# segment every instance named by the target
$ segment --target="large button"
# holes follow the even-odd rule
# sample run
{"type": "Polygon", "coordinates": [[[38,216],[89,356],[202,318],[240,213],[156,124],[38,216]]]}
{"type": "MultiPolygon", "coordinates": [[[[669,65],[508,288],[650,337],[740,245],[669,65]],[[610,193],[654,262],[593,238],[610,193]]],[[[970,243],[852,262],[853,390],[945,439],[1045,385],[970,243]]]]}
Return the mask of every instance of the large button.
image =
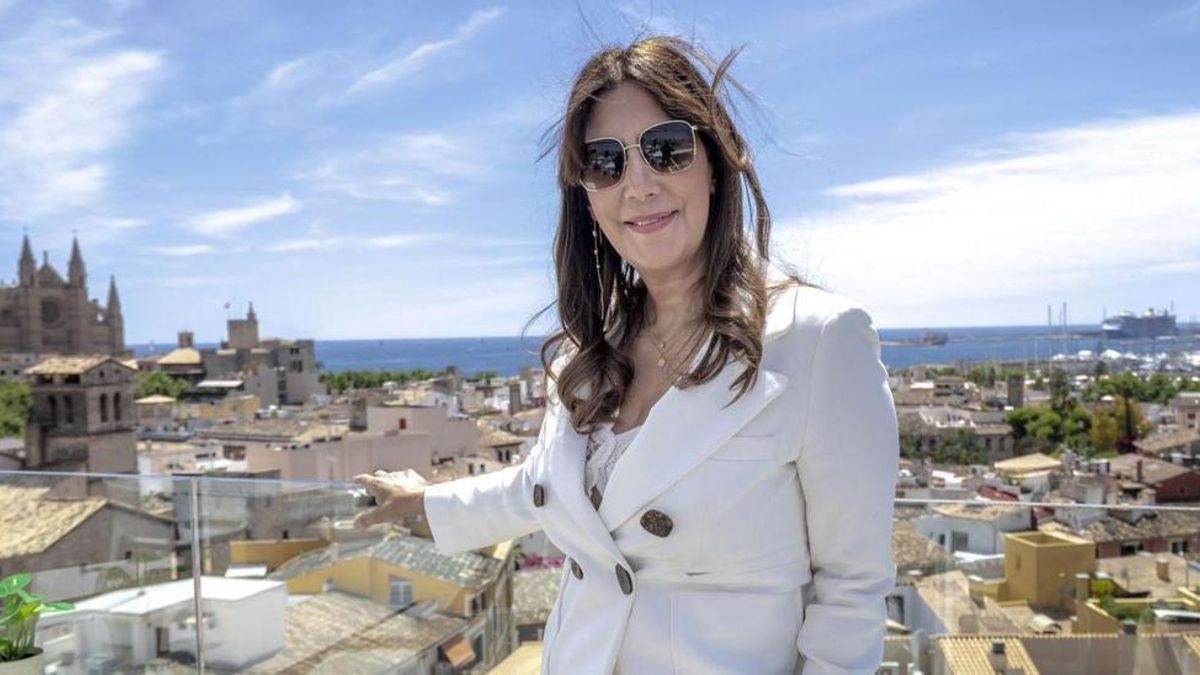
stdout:
{"type": "Polygon", "coordinates": [[[660,537],[667,537],[672,530],[674,522],[665,514],[657,510],[652,509],[645,512],[640,519],[640,523],[644,529],[653,534],[660,537]]]}
{"type": "Polygon", "coordinates": [[[540,507],[544,505],[545,501],[545,492],[543,487],[539,484],[534,484],[532,495],[532,500],[535,507],[540,507]]]}
{"type": "Polygon", "coordinates": [[[602,495],[596,486],[593,486],[590,491],[589,498],[594,508],[598,510],[602,499],[602,495]]]}
{"type": "Polygon", "coordinates": [[[583,579],[583,571],[581,567],[576,560],[570,558],[570,565],[572,573],[577,579],[583,579]]]}
{"type": "Polygon", "coordinates": [[[618,583],[623,593],[627,595],[632,593],[632,580],[626,569],[619,564],[615,566],[618,583]]]}

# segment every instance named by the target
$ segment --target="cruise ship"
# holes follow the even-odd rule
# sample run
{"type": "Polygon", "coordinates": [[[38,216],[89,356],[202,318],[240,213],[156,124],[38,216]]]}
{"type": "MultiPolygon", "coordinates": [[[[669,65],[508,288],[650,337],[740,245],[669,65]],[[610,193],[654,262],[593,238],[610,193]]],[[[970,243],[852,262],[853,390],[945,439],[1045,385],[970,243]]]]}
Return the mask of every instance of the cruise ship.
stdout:
{"type": "Polygon", "coordinates": [[[1165,309],[1159,314],[1152,308],[1139,316],[1127,311],[1105,320],[1102,325],[1102,332],[1106,337],[1122,339],[1137,338],[1155,338],[1163,336],[1174,336],[1177,332],[1176,317],[1165,309]]]}

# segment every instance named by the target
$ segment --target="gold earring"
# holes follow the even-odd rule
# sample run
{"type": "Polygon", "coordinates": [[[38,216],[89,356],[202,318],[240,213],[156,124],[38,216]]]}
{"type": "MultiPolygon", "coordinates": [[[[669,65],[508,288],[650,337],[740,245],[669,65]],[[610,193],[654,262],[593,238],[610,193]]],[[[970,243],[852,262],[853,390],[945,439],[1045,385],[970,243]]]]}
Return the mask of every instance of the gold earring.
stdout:
{"type": "Polygon", "coordinates": [[[593,250],[599,290],[600,310],[602,325],[606,315],[603,281],[601,269],[600,250],[600,240],[601,236],[599,230],[598,222],[593,219],[593,240],[594,246],[593,250]]]}

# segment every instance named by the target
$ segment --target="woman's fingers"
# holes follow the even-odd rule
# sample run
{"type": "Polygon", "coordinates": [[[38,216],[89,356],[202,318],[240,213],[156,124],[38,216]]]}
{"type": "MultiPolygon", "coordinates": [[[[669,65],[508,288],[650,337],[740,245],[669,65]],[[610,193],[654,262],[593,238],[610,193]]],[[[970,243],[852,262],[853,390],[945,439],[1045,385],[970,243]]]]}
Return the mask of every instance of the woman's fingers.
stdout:
{"type": "Polygon", "coordinates": [[[353,522],[354,528],[359,530],[368,528],[382,521],[378,516],[379,506],[373,509],[357,515],[353,522]]]}

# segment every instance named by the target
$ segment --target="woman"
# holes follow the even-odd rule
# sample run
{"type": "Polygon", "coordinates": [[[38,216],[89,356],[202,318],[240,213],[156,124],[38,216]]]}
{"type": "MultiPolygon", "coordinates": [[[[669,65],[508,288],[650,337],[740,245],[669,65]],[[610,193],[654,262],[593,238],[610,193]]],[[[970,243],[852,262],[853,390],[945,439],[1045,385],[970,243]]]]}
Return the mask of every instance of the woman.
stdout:
{"type": "Polygon", "coordinates": [[[380,502],[356,521],[362,527],[422,512],[437,545],[447,553],[473,549],[540,530],[569,557],[544,636],[543,673],[793,673],[874,673],[882,657],[886,596],[895,581],[890,539],[898,447],[896,418],[876,332],[866,311],[840,296],[815,288],[768,266],[769,217],[746,146],[716,92],[732,57],[715,66],[681,40],[652,37],[597,53],[585,64],[570,93],[559,146],[561,209],[554,247],[561,328],[543,347],[549,403],[540,435],[521,466],[430,486],[412,472],[356,477],[380,502]],[[752,239],[742,220],[752,206],[752,239]],[[714,73],[710,85],[695,64],[714,73]]]}

